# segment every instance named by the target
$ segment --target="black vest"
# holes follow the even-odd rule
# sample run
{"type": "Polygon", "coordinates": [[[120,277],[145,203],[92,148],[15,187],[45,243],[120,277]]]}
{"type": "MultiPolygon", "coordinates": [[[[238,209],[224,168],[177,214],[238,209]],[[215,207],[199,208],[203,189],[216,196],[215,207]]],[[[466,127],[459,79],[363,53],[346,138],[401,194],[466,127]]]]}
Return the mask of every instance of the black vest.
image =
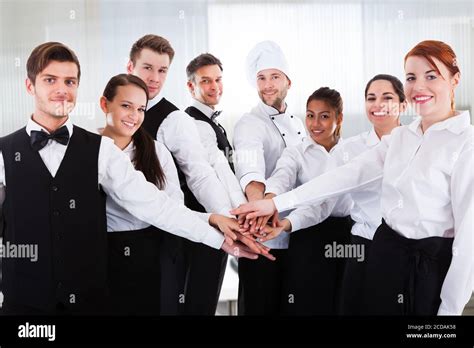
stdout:
{"type": "Polygon", "coordinates": [[[231,145],[227,138],[227,135],[224,128],[222,126],[215,123],[208,117],[198,109],[192,106],[186,109],[185,112],[198,121],[202,121],[207,123],[211,126],[214,131],[216,135],[217,143],[218,148],[223,152],[228,162],[231,169],[235,173],[232,157],[233,150],[231,145]]]}
{"type": "Polygon", "coordinates": [[[52,177],[37,151],[33,150],[30,145],[30,139],[24,128],[0,139],[0,148],[5,162],[6,194],[4,205],[4,236],[3,243],[26,244],[36,244],[38,248],[38,260],[7,258],[3,259],[3,289],[6,303],[32,307],[52,313],[59,304],[69,312],[96,311],[103,301],[106,290],[107,241],[106,228],[105,195],[98,184],[98,157],[101,137],[75,126],[64,157],[55,177],[52,177]]]}
{"type": "MultiPolygon", "coordinates": [[[[162,98],[159,102],[145,113],[145,118],[142,126],[156,141],[156,135],[159,128],[163,121],[174,111],[180,110],[176,106],[164,98],[162,98]]],[[[173,155],[174,162],[177,168],[181,189],[184,194],[184,202],[187,207],[193,210],[201,212],[206,212],[205,208],[199,203],[187,185],[185,176],[173,155]]]]}

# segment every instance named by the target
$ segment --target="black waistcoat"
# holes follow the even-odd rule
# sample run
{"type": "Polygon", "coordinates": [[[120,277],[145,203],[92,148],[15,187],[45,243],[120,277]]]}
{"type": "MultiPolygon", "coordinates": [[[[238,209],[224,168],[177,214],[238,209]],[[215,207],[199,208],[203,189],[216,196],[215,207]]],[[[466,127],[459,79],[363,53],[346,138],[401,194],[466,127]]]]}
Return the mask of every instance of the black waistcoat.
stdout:
{"type": "Polygon", "coordinates": [[[58,304],[70,311],[94,311],[106,292],[106,275],[107,247],[105,201],[105,195],[98,184],[98,157],[101,137],[75,126],[67,150],[55,177],[53,178],[38,153],[30,145],[30,139],[24,128],[0,139],[0,148],[5,162],[6,195],[4,205],[4,236],[3,243],[34,244],[38,246],[38,260],[34,262],[24,258],[3,258],[3,289],[6,303],[29,306],[46,311],[54,311],[58,304]]]}
{"type": "Polygon", "coordinates": [[[223,127],[215,123],[208,117],[198,109],[195,107],[191,106],[184,111],[198,121],[202,121],[207,123],[211,126],[215,133],[217,141],[218,148],[223,152],[228,162],[231,169],[235,174],[232,158],[232,154],[233,150],[231,145],[227,138],[227,135],[223,127]]]}
{"type": "MultiPolygon", "coordinates": [[[[142,126],[156,141],[156,135],[159,128],[163,121],[174,111],[180,110],[176,106],[164,98],[162,98],[158,103],[146,112],[144,121],[142,126]]],[[[205,208],[199,203],[187,185],[185,176],[176,160],[173,154],[172,155],[177,168],[181,189],[184,194],[184,202],[187,207],[193,210],[201,212],[206,212],[205,208]]]]}

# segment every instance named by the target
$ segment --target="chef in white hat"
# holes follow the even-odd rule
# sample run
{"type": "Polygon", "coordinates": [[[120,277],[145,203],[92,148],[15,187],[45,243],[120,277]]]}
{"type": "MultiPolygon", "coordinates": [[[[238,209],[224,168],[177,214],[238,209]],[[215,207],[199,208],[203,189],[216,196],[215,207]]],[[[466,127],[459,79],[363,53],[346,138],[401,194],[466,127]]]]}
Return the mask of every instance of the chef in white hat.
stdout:
{"type": "MultiPolygon", "coordinates": [[[[260,99],[259,103],[248,113],[244,114],[237,123],[234,132],[234,147],[236,155],[235,169],[237,178],[249,201],[265,198],[265,182],[271,175],[281,154],[286,147],[294,146],[301,143],[306,134],[306,130],[301,120],[289,112],[285,99],[291,83],[288,63],[281,49],[274,41],[264,41],[257,44],[249,53],[246,61],[248,81],[256,88],[260,99]]],[[[274,315],[280,313],[280,303],[287,300],[281,289],[283,278],[283,271],[289,240],[289,235],[283,232],[278,238],[264,243],[271,248],[276,261],[271,261],[262,257],[249,263],[242,259],[239,260],[239,315],[274,315]]],[[[262,227],[269,221],[269,217],[253,221],[252,229],[262,227]]]]}

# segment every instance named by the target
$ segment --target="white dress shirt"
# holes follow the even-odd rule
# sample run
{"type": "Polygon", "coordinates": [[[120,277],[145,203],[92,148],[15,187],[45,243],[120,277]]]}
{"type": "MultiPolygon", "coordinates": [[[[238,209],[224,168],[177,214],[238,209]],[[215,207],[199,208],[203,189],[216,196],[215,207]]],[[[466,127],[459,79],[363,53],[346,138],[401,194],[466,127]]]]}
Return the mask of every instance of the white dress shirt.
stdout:
{"type": "MultiPolygon", "coordinates": [[[[375,233],[381,222],[382,217],[380,204],[381,198],[381,192],[379,187],[372,190],[367,189],[363,191],[351,192],[350,195],[354,203],[350,213],[351,217],[354,222],[351,232],[354,235],[360,236],[367,239],[372,240],[375,233]]],[[[343,140],[338,145],[335,149],[333,156],[337,161],[339,166],[343,165],[364,152],[376,146],[380,141],[373,127],[371,130],[343,140]]]]}
{"type": "Polygon", "coordinates": [[[207,212],[213,212],[228,216],[232,206],[226,190],[223,185],[217,177],[215,172],[206,159],[206,151],[201,143],[198,131],[193,119],[183,111],[177,110],[169,114],[164,120],[158,129],[156,136],[157,140],[164,144],[176,160],[179,167],[186,176],[187,185],[199,202],[203,205],[207,212]]]}
{"type": "MultiPolygon", "coordinates": [[[[225,236],[207,224],[193,212],[171,198],[162,191],[158,190],[156,186],[146,181],[144,175],[140,172],[135,170],[130,160],[114,143],[109,137],[102,137],[98,158],[98,183],[109,197],[127,211],[140,220],[164,230],[196,242],[200,242],[217,249],[221,248],[225,236]]],[[[55,176],[68,147],[51,140],[46,146],[38,152],[53,177],[55,176]]],[[[0,153],[0,187],[1,197],[5,196],[5,172],[3,154],[0,153]]],[[[30,119],[26,127],[26,131],[29,136],[33,129],[40,131],[42,127],[30,119]]],[[[73,135],[73,125],[69,118],[65,124],[71,136],[73,135]]]]}
{"type": "MultiPolygon", "coordinates": [[[[287,112],[280,114],[278,110],[259,101],[259,104],[248,113],[243,115],[236,125],[234,132],[234,142],[235,164],[236,175],[244,192],[246,187],[252,181],[260,182],[266,185],[266,179],[270,177],[275,167],[278,160],[286,147],[296,146],[301,143],[306,135],[306,130],[301,120],[287,112]]],[[[284,249],[288,248],[289,236],[286,232],[276,238],[264,243],[267,247],[278,249],[284,249]]]]}
{"type": "MultiPolygon", "coordinates": [[[[161,166],[165,175],[165,184],[163,191],[171,198],[182,205],[184,205],[184,195],[180,188],[180,185],[177,170],[171,155],[164,145],[157,141],[155,141],[155,150],[161,166]]],[[[107,219],[107,231],[109,232],[138,230],[143,229],[151,225],[138,219],[123,208],[107,195],[106,207],[107,219]]],[[[132,140],[123,151],[130,159],[132,161],[135,155],[136,149],[132,140]]],[[[196,212],[200,218],[207,222],[210,214],[196,212]]]]}
{"type": "Polygon", "coordinates": [[[441,303],[438,315],[460,315],[464,307],[471,297],[474,281],[474,252],[473,219],[474,213],[473,202],[474,190],[473,127],[470,123],[469,112],[465,111],[458,115],[432,125],[423,133],[421,129],[421,118],[416,119],[409,125],[395,128],[389,136],[382,137],[382,141],[372,149],[365,152],[342,167],[332,170],[293,190],[274,199],[278,211],[284,211],[303,203],[313,202],[349,192],[359,191],[381,185],[381,206],[382,216],[388,225],[402,236],[413,239],[420,239],[430,237],[454,237],[452,260],[441,290],[441,303]]]}
{"type": "MultiPolygon", "coordinates": [[[[266,192],[278,195],[291,190],[305,183],[331,169],[337,167],[337,162],[333,155],[338,145],[332,147],[329,152],[322,146],[308,136],[300,144],[285,149],[282,154],[271,177],[267,179],[266,192]]],[[[297,208],[290,213],[286,218],[291,222],[292,228],[292,232],[319,224],[330,216],[334,216],[339,217],[348,216],[353,205],[352,201],[349,195],[344,195],[337,198],[332,198],[320,203],[297,208]]]]}
{"type": "MultiPolygon", "coordinates": [[[[217,176],[227,191],[233,207],[238,207],[239,205],[247,202],[245,196],[235,175],[230,167],[227,159],[223,152],[217,147],[217,138],[214,130],[208,123],[199,120],[195,120],[196,125],[200,136],[201,142],[206,151],[208,161],[215,171],[217,176]]],[[[194,99],[193,98],[192,106],[196,108],[209,118],[211,119],[211,117],[215,111],[208,106],[194,99]]],[[[217,124],[215,120],[213,122],[217,124]]]]}

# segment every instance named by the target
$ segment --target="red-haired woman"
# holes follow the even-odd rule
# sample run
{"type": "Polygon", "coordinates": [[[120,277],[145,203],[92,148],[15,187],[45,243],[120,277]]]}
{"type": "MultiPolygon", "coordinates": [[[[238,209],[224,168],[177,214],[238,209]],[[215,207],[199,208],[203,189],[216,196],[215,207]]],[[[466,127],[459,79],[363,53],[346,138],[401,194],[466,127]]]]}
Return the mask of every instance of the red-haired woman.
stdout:
{"type": "Polygon", "coordinates": [[[284,211],[305,203],[322,200],[345,193],[381,187],[381,205],[383,221],[374,236],[368,261],[365,288],[365,306],[368,314],[397,315],[460,315],[472,295],[474,266],[473,257],[473,196],[474,184],[473,159],[473,127],[470,123],[469,111],[457,112],[454,106],[454,92],[460,80],[460,71],[455,54],[449,45],[439,41],[428,40],[418,43],[405,57],[405,69],[406,73],[405,94],[419,116],[409,125],[395,128],[389,137],[383,137],[380,144],[341,167],[332,170],[289,192],[269,200],[256,201],[233,210],[233,214],[249,213],[246,218],[272,214],[275,210],[284,211]]]}

